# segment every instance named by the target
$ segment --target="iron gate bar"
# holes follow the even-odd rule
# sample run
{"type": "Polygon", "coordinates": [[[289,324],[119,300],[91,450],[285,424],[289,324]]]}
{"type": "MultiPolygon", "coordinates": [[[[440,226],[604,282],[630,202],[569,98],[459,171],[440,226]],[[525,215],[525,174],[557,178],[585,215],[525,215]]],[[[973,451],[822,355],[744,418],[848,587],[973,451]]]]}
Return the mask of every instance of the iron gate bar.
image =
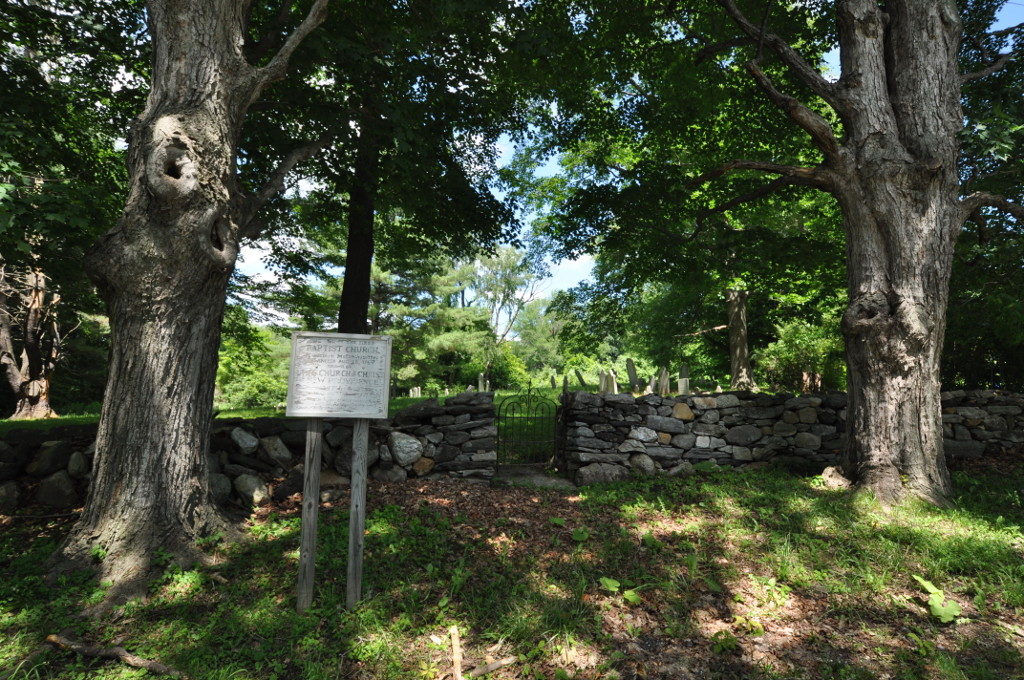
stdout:
{"type": "Polygon", "coordinates": [[[499,406],[497,412],[498,438],[498,465],[521,464],[546,464],[552,460],[556,452],[556,417],[558,408],[555,402],[539,394],[531,388],[525,392],[505,399],[499,406]]]}

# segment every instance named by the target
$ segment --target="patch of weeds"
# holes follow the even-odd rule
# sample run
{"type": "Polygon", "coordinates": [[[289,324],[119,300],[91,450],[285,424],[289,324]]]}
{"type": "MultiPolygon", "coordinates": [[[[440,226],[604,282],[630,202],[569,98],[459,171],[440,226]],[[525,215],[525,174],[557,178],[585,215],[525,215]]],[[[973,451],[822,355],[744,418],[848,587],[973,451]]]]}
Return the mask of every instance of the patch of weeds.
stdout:
{"type": "Polygon", "coordinates": [[[740,648],[739,639],[733,634],[726,630],[720,630],[709,637],[712,643],[712,651],[716,654],[725,654],[737,652],[740,648]]]}

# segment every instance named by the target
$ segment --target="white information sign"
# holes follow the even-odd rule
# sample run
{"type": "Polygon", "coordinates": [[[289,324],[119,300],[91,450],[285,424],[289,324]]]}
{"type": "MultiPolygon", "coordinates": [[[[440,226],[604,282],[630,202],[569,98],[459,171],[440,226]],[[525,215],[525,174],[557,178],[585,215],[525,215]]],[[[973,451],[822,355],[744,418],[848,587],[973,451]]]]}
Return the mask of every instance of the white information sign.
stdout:
{"type": "Polygon", "coordinates": [[[387,418],[392,337],[336,333],[296,332],[292,336],[292,352],[286,415],[290,417],[361,418],[370,419],[387,418]]]}

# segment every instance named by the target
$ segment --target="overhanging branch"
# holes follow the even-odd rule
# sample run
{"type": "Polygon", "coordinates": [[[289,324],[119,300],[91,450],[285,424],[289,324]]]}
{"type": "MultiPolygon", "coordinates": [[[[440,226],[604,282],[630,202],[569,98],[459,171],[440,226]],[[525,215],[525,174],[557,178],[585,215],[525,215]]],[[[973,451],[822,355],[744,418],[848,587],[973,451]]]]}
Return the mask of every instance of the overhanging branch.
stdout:
{"type": "MultiPolygon", "coordinates": [[[[970,73],[962,74],[961,82],[967,82],[987,76],[1002,70],[1013,58],[1021,55],[1021,48],[1014,49],[1007,53],[994,55],[987,49],[984,43],[979,37],[969,38],[978,48],[981,53],[982,59],[990,62],[986,67],[970,73]]],[[[984,34],[988,37],[1002,37],[1018,31],[1024,31],[1024,23],[984,34]]]]}
{"type": "Polygon", "coordinates": [[[309,12],[300,24],[288,37],[282,46],[267,65],[256,70],[256,83],[250,96],[250,102],[255,100],[266,86],[268,84],[284,77],[289,60],[305,38],[325,20],[327,12],[328,0],[316,0],[309,12]]]}
{"type": "Polygon", "coordinates": [[[737,6],[733,0],[717,0],[733,20],[749,37],[775,52],[787,67],[816,94],[838,109],[839,103],[835,87],[827,80],[784,40],[774,34],[763,31],[761,27],[750,21],[737,6]]]}
{"type": "Polygon", "coordinates": [[[1003,69],[1015,55],[1015,51],[999,55],[994,61],[984,68],[970,73],[963,74],[960,81],[965,83],[974,80],[993,74],[1003,69]]]}
{"type": "Polygon", "coordinates": [[[791,120],[810,135],[827,159],[833,160],[839,155],[839,143],[830,124],[819,114],[813,111],[795,98],[785,94],[778,90],[756,62],[749,62],[746,67],[761,88],[775,105],[784,111],[791,120]]]}
{"type": "Polygon", "coordinates": [[[1024,22],[1013,26],[998,30],[989,32],[988,35],[994,37],[1001,37],[1019,31],[1024,31],[1024,22]]]}
{"type": "Polygon", "coordinates": [[[700,213],[697,218],[698,225],[712,215],[723,213],[745,203],[751,202],[772,194],[787,186],[798,184],[794,177],[782,176],[751,191],[735,197],[700,213]]]}
{"type": "Polygon", "coordinates": [[[824,167],[808,167],[749,160],[733,160],[693,178],[692,183],[696,186],[718,178],[736,170],[752,170],[779,175],[789,179],[790,184],[800,184],[828,190],[832,188],[832,182],[824,167]]]}
{"type": "Polygon", "coordinates": [[[961,207],[965,219],[979,209],[983,207],[994,207],[1009,213],[1019,220],[1024,220],[1024,205],[1017,204],[1012,202],[1004,196],[983,192],[974,192],[961,200],[961,207]]]}
{"type": "Polygon", "coordinates": [[[249,200],[243,215],[243,235],[249,235],[250,227],[257,212],[271,199],[285,189],[285,180],[288,174],[299,164],[306,161],[330,143],[333,138],[333,131],[326,131],[314,142],[295,148],[286,155],[271,174],[268,180],[249,200]]]}

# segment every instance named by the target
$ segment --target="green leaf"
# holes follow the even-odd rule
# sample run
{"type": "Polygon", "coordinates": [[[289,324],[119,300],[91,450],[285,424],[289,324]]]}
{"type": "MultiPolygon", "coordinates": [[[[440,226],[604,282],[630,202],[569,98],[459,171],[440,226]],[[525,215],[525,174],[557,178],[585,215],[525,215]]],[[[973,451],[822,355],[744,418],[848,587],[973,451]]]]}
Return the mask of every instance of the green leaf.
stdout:
{"type": "Polygon", "coordinates": [[[606,577],[599,578],[599,582],[602,588],[611,592],[617,592],[621,586],[620,582],[614,579],[606,577]]]}
{"type": "Polygon", "coordinates": [[[548,520],[550,524],[558,526],[565,526],[566,522],[565,518],[556,517],[552,517],[548,520]]]}
{"type": "Polygon", "coordinates": [[[913,574],[913,577],[921,586],[924,590],[931,594],[937,593],[941,593],[942,591],[938,589],[935,585],[919,576],[913,574]]]}
{"type": "Polygon", "coordinates": [[[628,603],[636,605],[642,602],[641,598],[637,592],[632,589],[628,589],[630,590],[626,590],[622,593],[623,599],[627,601],[628,603]]]}
{"type": "Polygon", "coordinates": [[[578,528],[573,530],[572,537],[575,541],[579,542],[583,542],[589,539],[591,535],[588,529],[584,528],[578,528]]]}
{"type": "Polygon", "coordinates": [[[940,590],[930,596],[928,602],[931,614],[937,618],[943,623],[950,623],[962,613],[962,609],[959,604],[951,600],[945,600],[944,593],[940,590]]]}

